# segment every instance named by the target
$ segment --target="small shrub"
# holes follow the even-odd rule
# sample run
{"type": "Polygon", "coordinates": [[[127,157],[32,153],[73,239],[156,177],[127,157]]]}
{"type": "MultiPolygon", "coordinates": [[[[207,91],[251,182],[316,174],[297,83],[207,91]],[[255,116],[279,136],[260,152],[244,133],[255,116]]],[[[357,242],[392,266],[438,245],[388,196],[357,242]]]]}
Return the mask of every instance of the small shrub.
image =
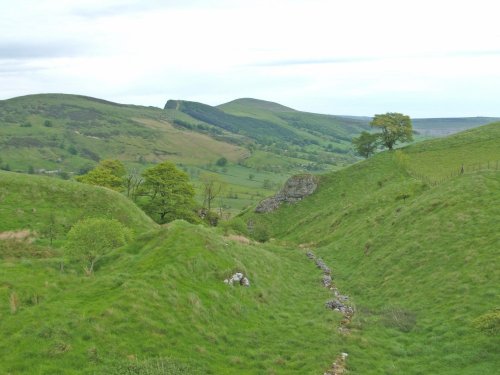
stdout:
{"type": "Polygon", "coordinates": [[[64,180],[69,180],[70,178],[70,177],[69,173],[64,171],[60,171],[58,174],[59,177],[64,180]]]}
{"type": "Polygon", "coordinates": [[[68,152],[73,155],[77,155],[78,152],[76,148],[72,145],[71,144],[68,148],[68,152]]]}
{"type": "Polygon", "coordinates": [[[94,218],[89,218],[80,221],[73,226],[68,234],[68,241],[66,247],[69,255],[78,259],[84,264],[84,270],[89,275],[93,273],[95,263],[104,255],[112,250],[125,245],[131,239],[131,234],[130,230],[118,221],[114,219],[94,218]]]}
{"type": "Polygon", "coordinates": [[[224,234],[226,235],[232,232],[238,233],[239,234],[248,235],[248,231],[247,226],[244,220],[240,218],[235,218],[235,219],[228,221],[224,221],[220,222],[219,226],[224,230],[224,234]]]}
{"type": "Polygon", "coordinates": [[[211,226],[217,226],[219,222],[219,215],[215,212],[211,211],[207,211],[205,212],[204,221],[206,222],[211,226]]]}
{"type": "Polygon", "coordinates": [[[487,335],[496,336],[500,334],[500,308],[497,309],[479,316],[473,323],[476,328],[487,335]]]}
{"type": "Polygon", "coordinates": [[[228,161],[227,158],[223,157],[219,158],[216,162],[216,165],[222,167],[226,166],[228,161]]]}
{"type": "Polygon", "coordinates": [[[254,239],[260,242],[265,242],[269,240],[270,239],[270,235],[268,230],[264,224],[259,223],[254,226],[253,231],[253,235],[254,239]]]}

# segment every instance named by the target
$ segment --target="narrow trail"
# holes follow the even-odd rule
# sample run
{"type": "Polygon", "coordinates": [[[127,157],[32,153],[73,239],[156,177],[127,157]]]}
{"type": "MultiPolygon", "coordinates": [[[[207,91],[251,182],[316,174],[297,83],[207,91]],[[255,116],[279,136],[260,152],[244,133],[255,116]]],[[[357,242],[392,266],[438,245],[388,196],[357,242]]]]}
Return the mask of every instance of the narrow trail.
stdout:
{"type": "MultiPolygon", "coordinates": [[[[327,266],[321,258],[317,258],[311,250],[307,250],[306,255],[310,260],[314,261],[316,266],[323,272],[323,276],[322,280],[323,286],[332,292],[333,298],[325,303],[326,308],[341,312],[343,316],[343,318],[338,329],[339,333],[346,336],[349,332],[348,325],[351,321],[354,314],[354,308],[348,304],[349,296],[341,294],[333,282],[331,269],[327,266]]],[[[347,373],[346,364],[348,353],[340,353],[332,364],[330,368],[323,373],[323,375],[342,375],[347,373]]]]}

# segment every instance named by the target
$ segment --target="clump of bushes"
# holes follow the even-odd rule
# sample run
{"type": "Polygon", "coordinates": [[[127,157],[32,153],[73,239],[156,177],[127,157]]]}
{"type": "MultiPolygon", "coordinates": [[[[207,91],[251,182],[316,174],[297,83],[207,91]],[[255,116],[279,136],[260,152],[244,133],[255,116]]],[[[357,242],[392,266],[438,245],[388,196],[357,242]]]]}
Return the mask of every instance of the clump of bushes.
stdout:
{"type": "Polygon", "coordinates": [[[71,229],[68,234],[68,240],[66,245],[66,249],[69,256],[80,261],[83,265],[84,270],[87,275],[92,275],[95,265],[100,258],[112,250],[125,245],[131,240],[132,234],[130,230],[118,221],[114,219],[96,218],[87,218],[76,223],[71,229]]]}
{"type": "Polygon", "coordinates": [[[254,227],[252,233],[253,238],[258,241],[261,242],[267,242],[270,238],[270,234],[267,228],[264,224],[260,223],[256,223],[254,227]]]}
{"type": "Polygon", "coordinates": [[[240,234],[244,235],[248,235],[248,229],[246,224],[244,220],[240,218],[236,218],[229,221],[222,221],[219,223],[219,227],[221,227],[225,235],[232,233],[240,234]]]}

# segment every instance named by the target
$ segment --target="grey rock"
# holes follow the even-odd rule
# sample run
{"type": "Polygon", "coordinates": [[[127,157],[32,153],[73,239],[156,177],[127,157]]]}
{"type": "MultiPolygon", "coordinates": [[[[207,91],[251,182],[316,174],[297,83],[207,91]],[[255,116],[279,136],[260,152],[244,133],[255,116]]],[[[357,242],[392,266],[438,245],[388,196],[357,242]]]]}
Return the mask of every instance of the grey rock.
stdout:
{"type": "Polygon", "coordinates": [[[352,316],[354,312],[354,309],[350,306],[346,305],[337,299],[329,301],[325,302],[325,307],[331,309],[335,311],[339,311],[340,312],[346,316],[352,316]]]}
{"type": "Polygon", "coordinates": [[[238,284],[242,286],[248,287],[250,286],[250,282],[248,278],[244,276],[244,274],[240,272],[233,274],[229,279],[225,279],[223,283],[233,286],[234,284],[238,284]]]}
{"type": "Polygon", "coordinates": [[[333,310],[338,310],[346,306],[338,300],[330,300],[332,301],[328,301],[325,303],[325,307],[326,307],[333,310]]]}
{"type": "Polygon", "coordinates": [[[310,174],[303,174],[290,177],[283,187],[275,196],[267,198],[260,202],[254,211],[257,213],[265,213],[274,211],[284,202],[293,204],[301,200],[305,197],[312,194],[317,189],[317,177],[310,174]]]}
{"type": "Polygon", "coordinates": [[[325,264],[321,258],[317,258],[315,261],[316,266],[321,269],[324,273],[325,274],[331,274],[331,271],[329,267],[325,264]]]}
{"type": "Polygon", "coordinates": [[[330,287],[332,283],[332,279],[330,275],[324,275],[322,280],[324,287],[330,287]]]}

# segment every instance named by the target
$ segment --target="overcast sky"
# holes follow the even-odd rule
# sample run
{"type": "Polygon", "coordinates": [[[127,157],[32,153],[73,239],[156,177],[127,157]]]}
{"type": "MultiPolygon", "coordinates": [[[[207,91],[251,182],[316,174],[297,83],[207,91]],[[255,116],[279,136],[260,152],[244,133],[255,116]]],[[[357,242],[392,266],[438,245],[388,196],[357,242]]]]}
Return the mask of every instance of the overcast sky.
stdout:
{"type": "Polygon", "coordinates": [[[334,114],[365,115],[388,112],[402,112],[413,117],[474,116],[500,116],[500,4],[493,0],[421,0],[417,1],[367,0],[247,0],[243,1],[207,0],[64,0],[0,0],[0,99],[35,93],[55,92],[87,95],[119,102],[163,107],[167,99],[186,99],[216,105],[241,97],[251,97],[274,101],[302,110],[334,114]]]}

